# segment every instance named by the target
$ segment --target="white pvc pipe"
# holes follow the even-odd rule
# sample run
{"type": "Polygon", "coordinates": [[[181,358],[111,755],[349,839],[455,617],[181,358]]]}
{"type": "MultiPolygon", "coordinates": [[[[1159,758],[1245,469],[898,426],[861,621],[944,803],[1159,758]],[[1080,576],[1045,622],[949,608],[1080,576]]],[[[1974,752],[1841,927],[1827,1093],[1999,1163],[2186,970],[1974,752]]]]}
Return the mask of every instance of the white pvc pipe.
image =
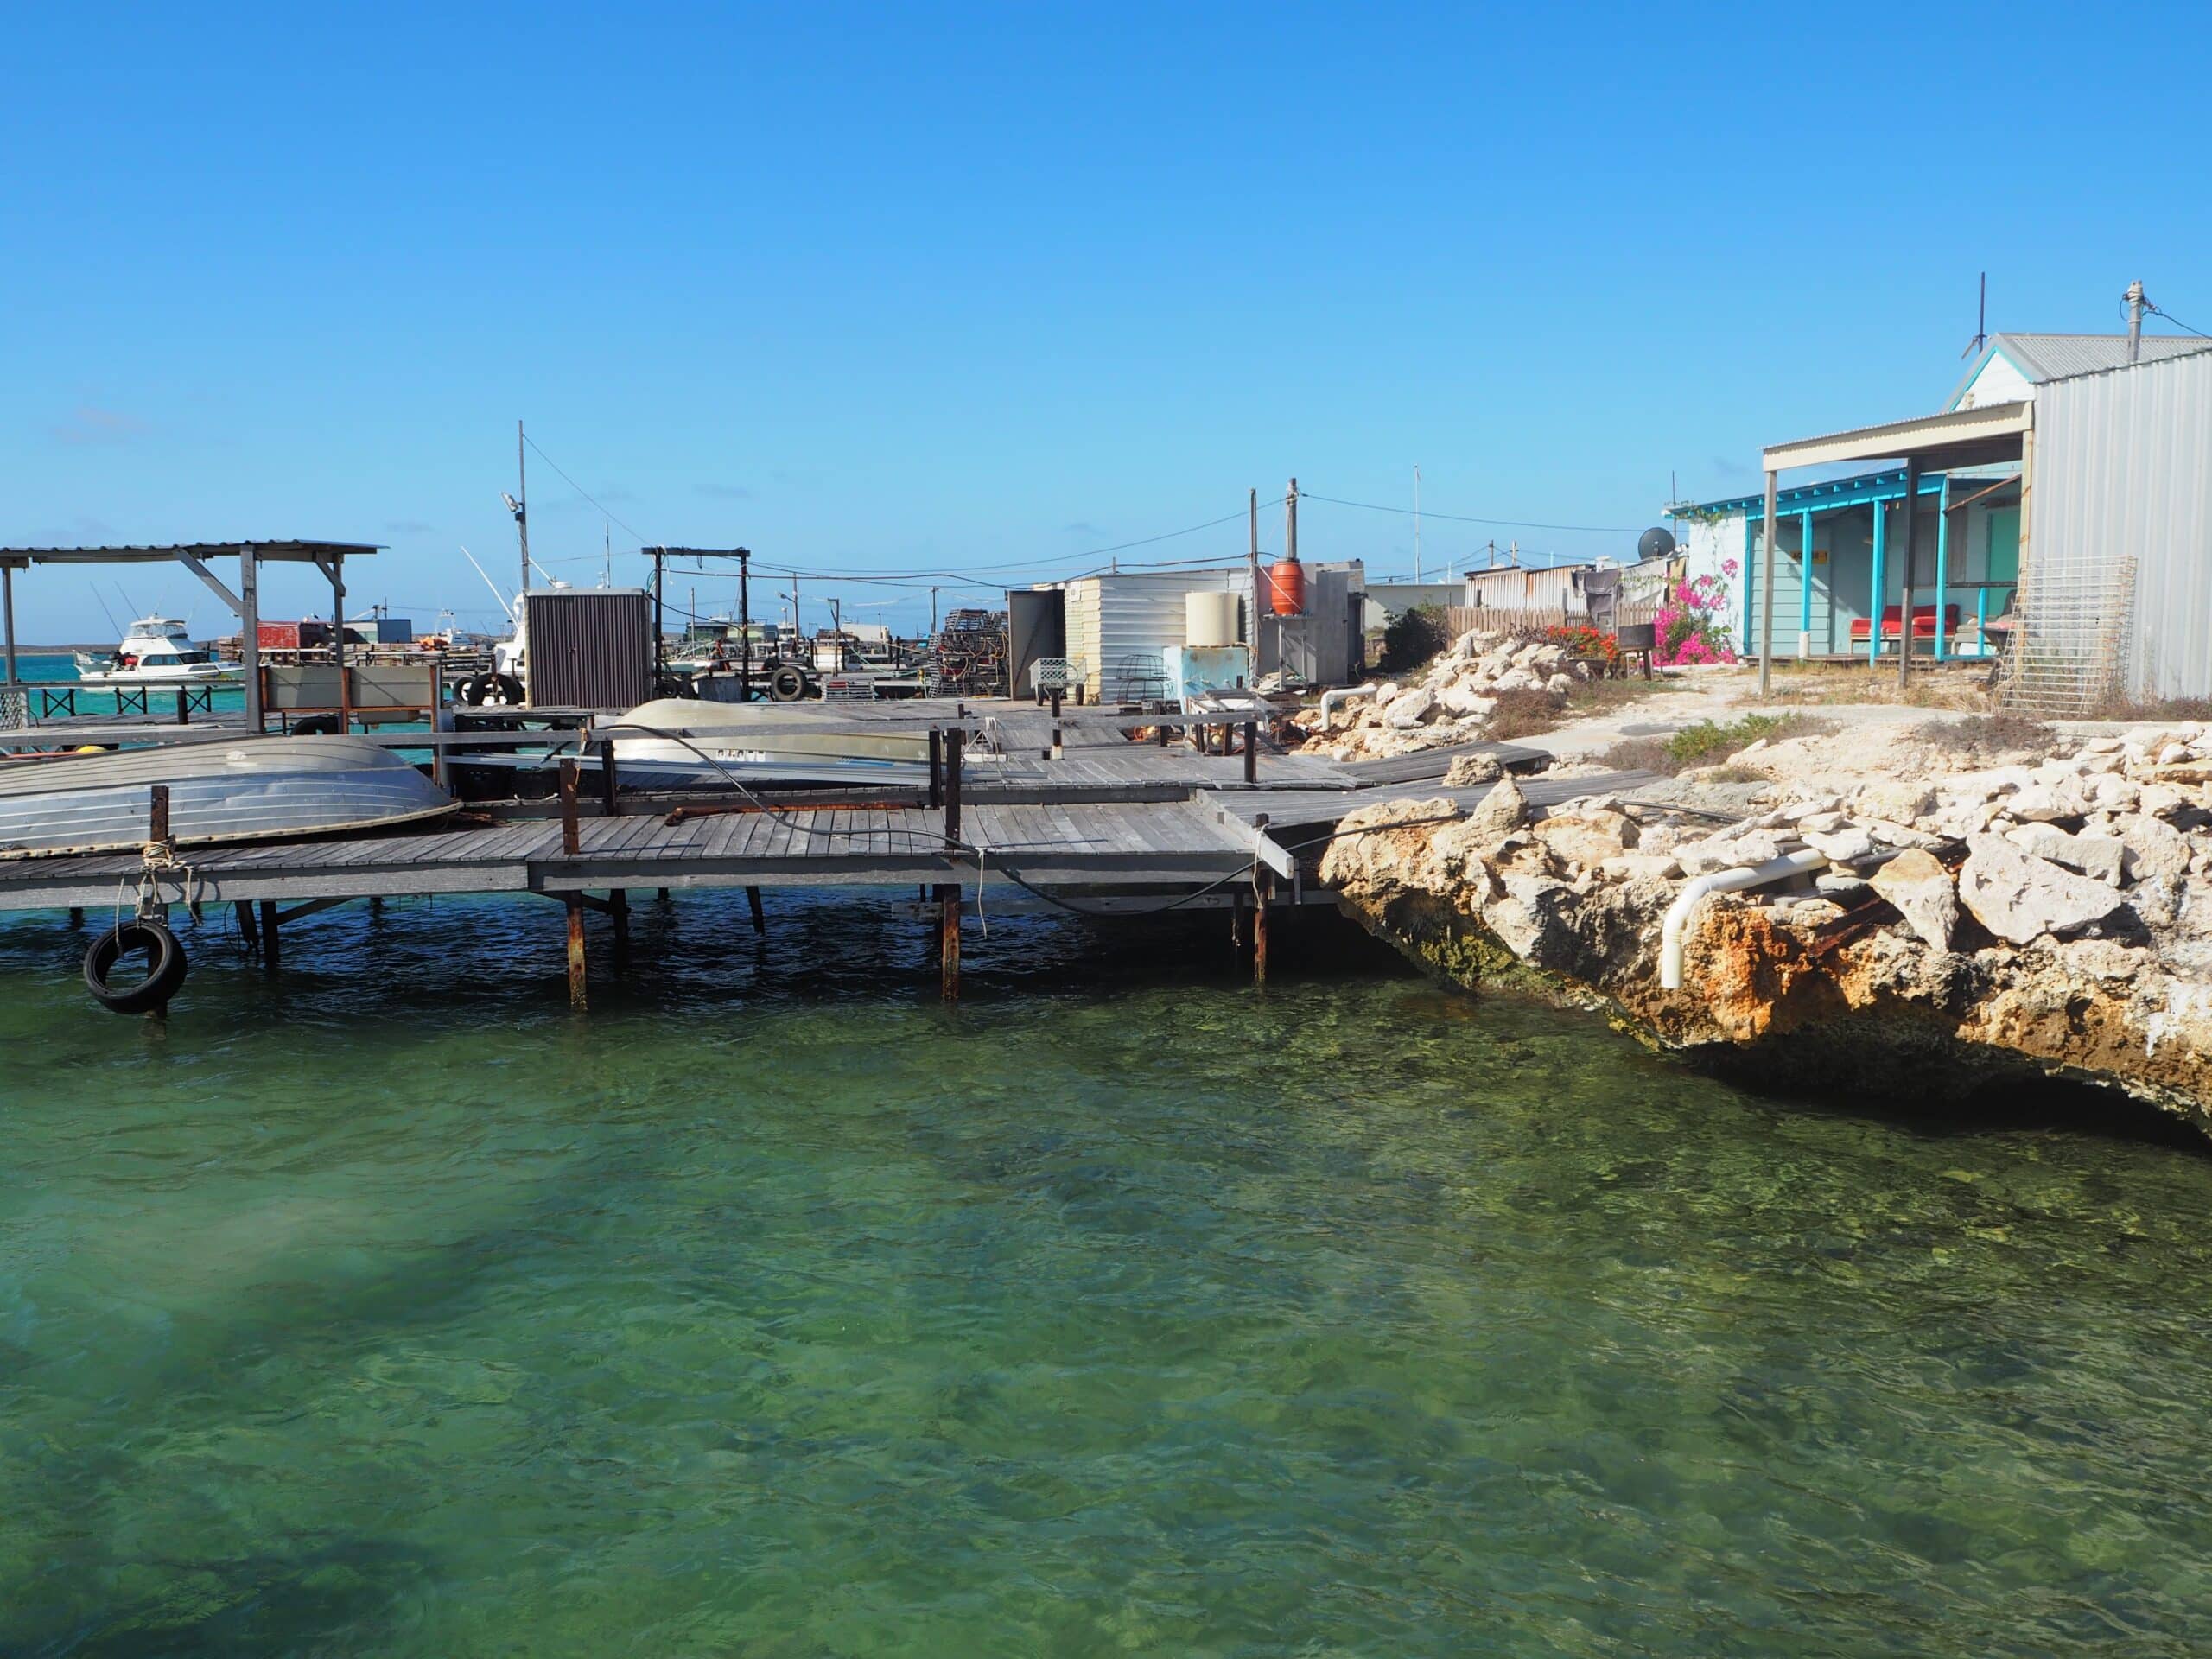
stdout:
{"type": "Polygon", "coordinates": [[[1324,729],[1328,726],[1334,705],[1354,697],[1374,696],[1379,690],[1377,683],[1370,682],[1357,687],[1332,689],[1324,692],[1320,700],[1319,711],[1324,729]]]}
{"type": "Polygon", "coordinates": [[[1681,988],[1684,963],[1684,938],[1691,916],[1699,904],[1711,893],[1749,889],[1827,866],[1831,861],[1827,855],[1808,848],[1760,864],[1700,876],[1688,882],[1669,907],[1662,927],[1661,985],[1664,990],[1681,988]]]}

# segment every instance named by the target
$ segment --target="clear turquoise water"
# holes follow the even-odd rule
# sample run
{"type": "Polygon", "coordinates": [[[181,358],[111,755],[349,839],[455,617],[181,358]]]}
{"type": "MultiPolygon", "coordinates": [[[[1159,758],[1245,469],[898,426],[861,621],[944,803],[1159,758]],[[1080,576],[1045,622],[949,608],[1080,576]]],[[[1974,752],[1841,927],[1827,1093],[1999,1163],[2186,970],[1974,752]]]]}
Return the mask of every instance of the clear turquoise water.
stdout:
{"type": "Polygon", "coordinates": [[[758,951],[730,905],[640,907],[632,979],[579,1021],[562,1004],[558,908],[486,901],[334,912],[297,925],[272,983],[202,931],[192,979],[166,1030],[97,1014],[71,982],[80,938],[47,917],[0,927],[0,1650],[13,1655],[2198,1654],[2212,1646],[2212,1249],[2203,1223],[2212,1161],[2181,1148],[2049,1128],[1954,1132],[1753,1099],[1650,1058],[1593,1019],[1446,995],[1381,966],[1340,932],[1306,944],[1344,982],[1287,972],[1263,995],[1239,982],[1216,920],[1109,934],[1001,920],[969,948],[969,1001],[950,1016],[931,1001],[925,927],[864,903],[785,900],[758,951]]]}

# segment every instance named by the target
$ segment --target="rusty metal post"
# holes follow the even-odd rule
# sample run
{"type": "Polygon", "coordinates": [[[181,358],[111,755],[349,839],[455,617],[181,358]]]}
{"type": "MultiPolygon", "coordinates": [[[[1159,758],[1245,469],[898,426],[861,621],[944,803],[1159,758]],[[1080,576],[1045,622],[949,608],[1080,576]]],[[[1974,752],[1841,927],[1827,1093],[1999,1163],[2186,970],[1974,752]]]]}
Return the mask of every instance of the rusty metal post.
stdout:
{"type": "Polygon", "coordinates": [[[588,1007],[588,976],[583,906],[578,895],[570,893],[564,899],[567,914],[567,962],[569,999],[572,1009],[582,1011],[588,1007]]]}
{"type": "Polygon", "coordinates": [[[156,783],[150,788],[149,840],[157,843],[170,840],[170,792],[168,785],[156,783]]]}
{"type": "Polygon", "coordinates": [[[745,888],[753,930],[757,936],[766,936],[765,915],[761,891],[758,886],[748,886],[745,888]]]}
{"type": "MultiPolygon", "coordinates": [[[[1253,959],[1255,984],[1265,985],[1268,974],[1268,902],[1271,896],[1273,871],[1263,861],[1255,867],[1253,919],[1253,959]]],[[[1253,822],[1255,834],[1264,842],[1268,822],[1268,814],[1257,814],[1253,822]]],[[[1247,740],[1249,744],[1251,727],[1247,725],[1247,740]]]]}
{"type": "Polygon", "coordinates": [[[1243,727],[1243,738],[1244,748],[1243,781],[1248,785],[1256,784],[1257,768],[1257,723],[1247,721],[1243,727]]]}
{"type": "Polygon", "coordinates": [[[241,939],[248,950],[258,953],[261,944],[254,907],[251,901],[238,900],[234,902],[234,915],[239,929],[241,939]]]}
{"type": "Polygon", "coordinates": [[[935,890],[940,912],[941,996],[948,1005],[957,1001],[959,990],[960,948],[960,928],[962,911],[961,887],[957,884],[939,884],[935,890]]]}

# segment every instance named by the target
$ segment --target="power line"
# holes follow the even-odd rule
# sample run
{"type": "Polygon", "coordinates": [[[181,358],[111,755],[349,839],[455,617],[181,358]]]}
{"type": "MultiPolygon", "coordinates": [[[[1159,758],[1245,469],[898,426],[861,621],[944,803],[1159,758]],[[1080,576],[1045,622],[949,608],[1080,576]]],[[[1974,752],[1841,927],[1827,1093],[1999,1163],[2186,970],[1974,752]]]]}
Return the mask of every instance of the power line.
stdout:
{"type": "MultiPolygon", "coordinates": [[[[1550,531],[1630,534],[1637,533],[1637,526],[1604,526],[1515,520],[1445,513],[1425,508],[1421,511],[1421,517],[1499,527],[1540,529],[1550,531]]],[[[1358,502],[1301,491],[1300,500],[1318,501],[1412,517],[1411,509],[1383,505],[1358,502]]]]}
{"type": "Polygon", "coordinates": [[[628,534],[643,544],[649,539],[614,513],[579,484],[534,441],[525,436],[524,442],[567,483],[612,522],[621,524],[628,534]]]}
{"type": "Polygon", "coordinates": [[[2158,316],[2185,333],[2212,340],[2212,334],[2208,334],[2181,321],[2155,304],[2149,304],[2146,308],[2152,314],[2158,316]]]}

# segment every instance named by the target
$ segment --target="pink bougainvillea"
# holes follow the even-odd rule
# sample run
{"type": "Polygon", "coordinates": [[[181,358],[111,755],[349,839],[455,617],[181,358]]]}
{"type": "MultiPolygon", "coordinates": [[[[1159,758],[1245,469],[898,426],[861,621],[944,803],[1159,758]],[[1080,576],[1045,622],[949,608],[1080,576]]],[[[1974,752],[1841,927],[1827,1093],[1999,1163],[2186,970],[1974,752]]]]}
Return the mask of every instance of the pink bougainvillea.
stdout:
{"type": "MultiPolygon", "coordinates": [[[[1728,624],[1721,620],[1726,609],[1730,588],[1722,576],[1702,575],[1669,593],[1656,616],[1654,661],[1662,666],[1729,664],[1738,661],[1728,624]]],[[[1738,566],[1732,560],[1721,566],[1725,577],[1734,577],[1738,566]]]]}

